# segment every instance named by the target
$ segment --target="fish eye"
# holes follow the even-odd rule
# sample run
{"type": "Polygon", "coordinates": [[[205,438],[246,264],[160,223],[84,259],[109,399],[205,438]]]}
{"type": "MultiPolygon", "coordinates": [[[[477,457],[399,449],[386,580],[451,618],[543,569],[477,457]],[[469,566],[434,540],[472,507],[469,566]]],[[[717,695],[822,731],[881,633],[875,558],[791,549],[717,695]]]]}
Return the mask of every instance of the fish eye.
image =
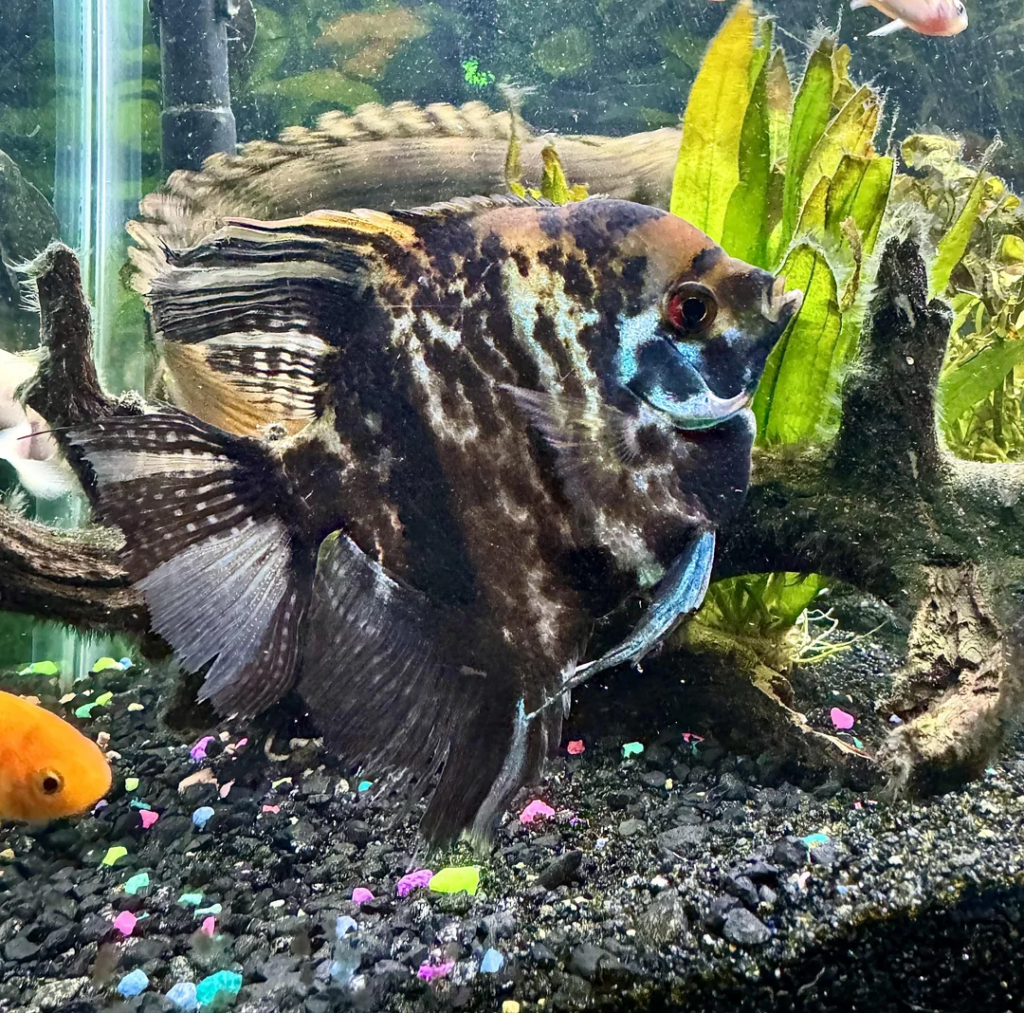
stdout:
{"type": "Polygon", "coordinates": [[[674,330],[684,335],[693,335],[706,330],[714,320],[717,313],[717,304],[713,294],[706,286],[693,282],[688,282],[679,286],[669,294],[665,310],[666,321],[674,330]]]}
{"type": "Polygon", "coordinates": [[[40,774],[39,785],[44,795],[52,796],[57,794],[64,788],[64,779],[58,772],[51,770],[45,770],[40,774]]]}

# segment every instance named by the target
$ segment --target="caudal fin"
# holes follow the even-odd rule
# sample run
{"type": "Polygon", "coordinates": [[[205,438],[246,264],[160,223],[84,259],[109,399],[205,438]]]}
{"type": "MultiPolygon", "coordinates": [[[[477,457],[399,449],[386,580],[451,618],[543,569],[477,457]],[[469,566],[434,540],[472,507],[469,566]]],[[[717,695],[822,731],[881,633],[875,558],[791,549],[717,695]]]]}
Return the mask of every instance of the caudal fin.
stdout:
{"type": "Polygon", "coordinates": [[[122,563],[142,591],[154,628],[173,648],[180,662],[192,672],[213,660],[200,694],[223,712],[256,713],[281,697],[294,684],[301,622],[309,604],[313,573],[313,549],[302,540],[293,498],[283,472],[259,442],[226,434],[181,412],[171,410],[154,414],[116,417],[71,429],[67,436],[70,456],[77,463],[100,520],[121,527],[127,540],[122,563]]]}

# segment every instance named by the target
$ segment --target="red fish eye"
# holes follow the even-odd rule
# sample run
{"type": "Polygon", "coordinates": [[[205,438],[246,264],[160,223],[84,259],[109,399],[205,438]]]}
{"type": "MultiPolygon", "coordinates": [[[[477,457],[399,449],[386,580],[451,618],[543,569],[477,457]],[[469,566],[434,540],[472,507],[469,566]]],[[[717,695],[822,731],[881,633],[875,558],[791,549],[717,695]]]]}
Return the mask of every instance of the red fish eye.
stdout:
{"type": "Polygon", "coordinates": [[[717,312],[717,305],[713,295],[705,286],[694,283],[688,283],[681,286],[672,293],[668,300],[665,313],[668,324],[677,331],[683,334],[694,334],[705,330],[712,324],[717,312]]]}

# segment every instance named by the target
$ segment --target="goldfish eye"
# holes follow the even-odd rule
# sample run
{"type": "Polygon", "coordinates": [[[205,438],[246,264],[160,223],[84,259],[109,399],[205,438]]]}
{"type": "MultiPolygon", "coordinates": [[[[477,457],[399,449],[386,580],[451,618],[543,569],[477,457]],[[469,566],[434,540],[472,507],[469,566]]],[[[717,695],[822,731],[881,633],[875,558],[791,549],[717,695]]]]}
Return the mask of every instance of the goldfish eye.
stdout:
{"type": "Polygon", "coordinates": [[[707,330],[714,320],[717,313],[717,304],[711,291],[701,284],[690,282],[680,286],[669,295],[665,311],[666,322],[675,330],[684,335],[693,335],[707,330]]]}
{"type": "Polygon", "coordinates": [[[52,796],[57,794],[64,788],[64,782],[63,778],[58,772],[51,770],[46,770],[41,773],[39,783],[40,788],[45,795],[52,796]]]}

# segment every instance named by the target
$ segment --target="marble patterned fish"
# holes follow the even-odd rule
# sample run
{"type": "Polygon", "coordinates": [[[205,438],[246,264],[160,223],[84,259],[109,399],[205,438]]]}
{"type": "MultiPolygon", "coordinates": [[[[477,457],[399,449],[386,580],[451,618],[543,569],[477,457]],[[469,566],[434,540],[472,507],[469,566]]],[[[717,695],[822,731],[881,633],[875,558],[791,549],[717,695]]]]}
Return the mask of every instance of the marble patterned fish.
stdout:
{"type": "Polygon", "coordinates": [[[599,669],[638,662],[700,603],[711,571],[716,527],[738,507],[747,489],[754,424],[748,406],[769,352],[803,298],[777,277],[733,259],[690,224],[659,209],[619,200],[591,199],[562,207],[511,197],[470,199],[394,213],[320,211],[283,221],[234,220],[193,249],[172,252],[141,225],[134,224],[152,317],[178,408],[103,419],[62,436],[101,519],[125,531],[124,564],[145,597],[155,627],[190,671],[209,665],[202,691],[223,712],[254,714],[297,687],[331,749],[371,771],[402,769],[420,792],[442,770],[421,827],[428,841],[447,842],[464,830],[481,840],[518,787],[536,776],[558,739],[569,688],[599,669]],[[620,621],[602,652],[590,641],[595,618],[640,595],[650,602],[633,629],[620,621]]]}

